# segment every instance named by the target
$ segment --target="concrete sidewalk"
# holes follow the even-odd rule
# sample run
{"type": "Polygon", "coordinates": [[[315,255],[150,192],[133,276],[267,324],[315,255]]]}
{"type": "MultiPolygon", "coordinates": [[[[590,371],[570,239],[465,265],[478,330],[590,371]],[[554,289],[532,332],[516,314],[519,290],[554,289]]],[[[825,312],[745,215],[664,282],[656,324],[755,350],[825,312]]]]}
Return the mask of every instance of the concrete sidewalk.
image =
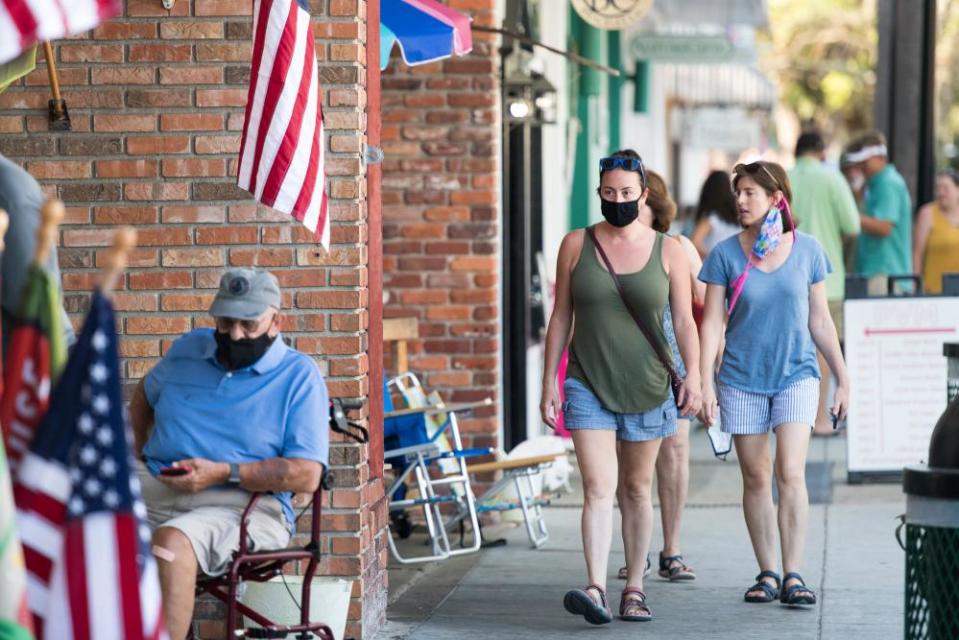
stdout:
{"type": "MultiPolygon", "coordinates": [[[[810,451],[810,474],[811,492],[820,504],[812,504],[804,577],[820,598],[818,606],[802,610],[785,608],[778,604],[746,604],[741,597],[757,572],[740,506],[740,478],[736,461],[720,462],[711,457],[703,432],[693,433],[690,498],[683,525],[683,553],[699,576],[691,583],[670,583],[653,575],[647,578],[646,589],[655,620],[643,624],[618,621],[597,628],[565,612],[561,601],[567,589],[584,586],[585,572],[579,533],[580,494],[556,500],[546,513],[552,537],[544,549],[530,550],[522,529],[507,532],[508,545],[433,565],[390,570],[392,603],[388,611],[389,622],[379,639],[453,640],[504,638],[573,638],[585,633],[600,633],[609,638],[631,637],[736,639],[782,637],[802,639],[841,638],[852,633],[871,640],[902,638],[904,555],[894,540],[895,517],[904,511],[904,502],[898,485],[845,485],[843,438],[815,439],[810,451]]],[[[622,540],[616,535],[610,560],[608,588],[615,613],[622,584],[614,574],[623,561],[622,540]]],[[[662,544],[657,521],[652,550],[654,558],[662,544]]]]}

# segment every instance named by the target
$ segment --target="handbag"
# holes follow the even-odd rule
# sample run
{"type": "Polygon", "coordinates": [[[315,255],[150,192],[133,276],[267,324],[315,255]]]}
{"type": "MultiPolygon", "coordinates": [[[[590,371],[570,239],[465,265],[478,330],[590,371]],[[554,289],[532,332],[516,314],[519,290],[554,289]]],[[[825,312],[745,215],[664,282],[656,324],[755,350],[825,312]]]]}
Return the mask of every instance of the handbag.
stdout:
{"type": "Polygon", "coordinates": [[[586,227],[586,232],[599,253],[627,310],[642,333],[656,354],[658,358],[668,373],[675,401],[678,401],[679,393],[683,380],[672,365],[670,359],[666,357],[661,345],[654,340],[651,332],[639,315],[631,306],[626,298],[620,278],[616,273],[607,255],[595,235],[594,227],[586,227]]]}

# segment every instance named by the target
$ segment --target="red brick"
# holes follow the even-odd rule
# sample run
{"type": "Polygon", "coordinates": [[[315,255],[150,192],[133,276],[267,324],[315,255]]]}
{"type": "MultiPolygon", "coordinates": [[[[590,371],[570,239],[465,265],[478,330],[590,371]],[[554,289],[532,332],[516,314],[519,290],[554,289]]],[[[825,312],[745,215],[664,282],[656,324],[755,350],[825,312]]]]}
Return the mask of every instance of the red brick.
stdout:
{"type": "Polygon", "coordinates": [[[161,251],[161,264],[165,267],[215,267],[224,265],[224,258],[222,249],[168,249],[161,251]]]}
{"type": "Polygon", "coordinates": [[[162,67],[159,71],[159,76],[160,84],[165,85],[186,85],[209,84],[221,84],[223,81],[223,68],[219,66],[210,67],[206,67],[191,65],[189,66],[180,66],[162,67]]]}
{"type": "Polygon", "coordinates": [[[158,163],[153,160],[102,160],[96,162],[96,175],[100,178],[135,177],[153,177],[157,175],[157,171],[158,163]]]}
{"type": "Polygon", "coordinates": [[[112,297],[114,308],[119,311],[156,311],[158,307],[157,294],[129,293],[131,292],[115,291],[112,297]]]}
{"type": "Polygon", "coordinates": [[[192,56],[192,45],[188,44],[178,44],[165,43],[161,44],[131,44],[129,47],[129,62],[186,62],[191,60],[192,56]]]}
{"type": "Polygon", "coordinates": [[[96,224],[124,225],[147,224],[155,224],[158,220],[158,216],[156,207],[94,207],[94,220],[96,224]]]}
{"type": "Polygon", "coordinates": [[[27,164],[27,171],[34,177],[39,180],[48,179],[79,179],[91,177],[91,163],[86,161],[46,161],[44,162],[31,162],[27,164]]]}
{"type": "Polygon", "coordinates": [[[113,40],[146,39],[155,38],[157,33],[157,26],[154,21],[146,22],[122,22],[115,20],[102,23],[93,30],[93,36],[95,40],[113,40]]]}
{"type": "Polygon", "coordinates": [[[226,175],[226,164],[224,160],[220,159],[201,159],[187,158],[185,159],[165,159],[162,163],[162,175],[165,177],[220,177],[226,175]]]}
{"type": "Polygon", "coordinates": [[[198,245],[211,244],[253,244],[257,242],[258,236],[258,228],[254,227],[243,227],[227,226],[225,227],[214,227],[197,229],[196,236],[196,240],[198,245]]]}
{"type": "Polygon", "coordinates": [[[195,16],[248,16],[252,15],[252,0],[199,0],[196,5],[195,10],[195,16]]]}
{"type": "Polygon", "coordinates": [[[212,38],[213,39],[224,38],[224,26],[222,22],[199,21],[165,21],[160,23],[160,37],[164,39],[180,39],[195,40],[212,38]]]}
{"type": "Polygon", "coordinates": [[[143,132],[156,130],[156,115],[94,115],[93,122],[95,131],[108,132],[143,132]]]}
{"type": "Polygon", "coordinates": [[[207,311],[212,303],[215,294],[163,294],[161,302],[161,306],[164,311],[207,311]]]}
{"type": "Polygon", "coordinates": [[[282,248],[263,248],[259,249],[230,249],[229,254],[229,264],[232,266],[248,266],[271,267],[282,266],[286,267],[293,266],[293,262],[294,254],[292,249],[282,248]]]}
{"type": "MultiPolygon", "coordinates": [[[[127,0],[126,5],[126,15],[129,17],[159,17],[166,18],[174,16],[185,16],[189,15],[189,2],[175,2],[172,10],[168,10],[163,7],[162,3],[151,0],[127,0]]],[[[201,4],[207,0],[200,0],[201,4]]]]}
{"type": "Polygon", "coordinates": [[[123,358],[160,356],[160,344],[158,340],[152,339],[141,339],[121,338],[119,345],[120,356],[123,358]]]}
{"type": "Polygon", "coordinates": [[[220,206],[212,205],[210,206],[164,206],[161,216],[162,223],[221,223],[225,221],[225,208],[220,206]]]}
{"type": "Polygon", "coordinates": [[[163,316],[149,317],[138,317],[126,317],[126,332],[131,335],[148,334],[158,335],[163,334],[182,334],[190,329],[190,319],[182,317],[163,316]]]}
{"type": "Polygon", "coordinates": [[[197,89],[196,94],[196,102],[198,107],[245,107],[247,100],[247,89],[197,89]]]}
{"type": "Polygon", "coordinates": [[[138,85],[154,84],[156,76],[156,68],[154,67],[118,65],[113,67],[94,67],[91,71],[91,84],[138,85]]]}
{"type": "Polygon", "coordinates": [[[119,44],[111,45],[99,44],[95,45],[87,44],[77,44],[66,42],[60,42],[57,47],[61,62],[67,63],[82,62],[113,63],[121,63],[123,59],[123,46],[119,44]]]}
{"type": "Polygon", "coordinates": [[[126,143],[126,149],[128,154],[133,155],[158,155],[163,154],[186,153],[190,151],[190,138],[187,136],[174,136],[167,135],[163,136],[144,136],[128,137],[126,143]]]}
{"type": "Polygon", "coordinates": [[[187,271],[177,271],[166,270],[155,272],[131,272],[129,275],[129,285],[131,289],[156,289],[191,288],[193,285],[193,278],[191,272],[187,271]]]}
{"type": "MultiPolygon", "coordinates": [[[[252,43],[248,41],[243,42],[237,41],[226,43],[203,42],[196,44],[197,54],[197,60],[201,62],[208,62],[212,61],[221,62],[244,62],[249,63],[252,56],[252,43]]],[[[234,0],[235,5],[239,3],[234,0]]]]}
{"type": "Polygon", "coordinates": [[[198,114],[162,114],[160,117],[160,131],[188,131],[219,130],[223,128],[223,119],[220,114],[204,113],[198,114]]]}

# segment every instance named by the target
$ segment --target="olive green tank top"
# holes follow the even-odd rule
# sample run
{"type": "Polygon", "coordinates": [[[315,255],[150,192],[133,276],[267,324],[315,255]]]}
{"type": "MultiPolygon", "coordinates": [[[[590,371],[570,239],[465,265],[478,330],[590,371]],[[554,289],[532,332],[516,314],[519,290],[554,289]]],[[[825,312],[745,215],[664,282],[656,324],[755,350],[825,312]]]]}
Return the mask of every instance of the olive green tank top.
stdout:
{"type": "MultiPolygon", "coordinates": [[[[571,290],[574,314],[574,333],[569,353],[568,375],[587,385],[607,410],[619,413],[641,413],[662,405],[670,395],[668,374],[651,346],[628,311],[611,277],[600,261],[589,235],[585,234],[581,257],[571,273],[571,290]]],[[[627,298],[662,347],[664,353],[671,354],[663,327],[663,315],[669,292],[669,282],[661,258],[663,234],[657,233],[648,263],[638,272],[619,275],[627,298]]]]}

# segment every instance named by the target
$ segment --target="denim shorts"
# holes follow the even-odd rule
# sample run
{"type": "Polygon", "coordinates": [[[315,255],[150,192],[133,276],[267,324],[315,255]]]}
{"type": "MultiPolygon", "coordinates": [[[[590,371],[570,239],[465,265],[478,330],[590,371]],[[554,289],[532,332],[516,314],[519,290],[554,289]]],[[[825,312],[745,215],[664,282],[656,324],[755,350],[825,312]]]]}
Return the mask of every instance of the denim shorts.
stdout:
{"type": "Polygon", "coordinates": [[[565,400],[563,406],[565,427],[570,430],[583,429],[610,430],[615,431],[618,440],[633,442],[642,442],[671,436],[677,432],[677,409],[671,390],[666,401],[660,406],[643,413],[618,413],[607,410],[586,384],[574,378],[567,378],[563,386],[565,400]]]}
{"type": "Polygon", "coordinates": [[[810,377],[799,380],[773,395],[760,394],[741,390],[722,383],[718,384],[718,401],[721,417],[722,431],[735,435],[751,435],[764,434],[785,423],[801,423],[813,428],[819,405],[819,379],[810,377]]]}

